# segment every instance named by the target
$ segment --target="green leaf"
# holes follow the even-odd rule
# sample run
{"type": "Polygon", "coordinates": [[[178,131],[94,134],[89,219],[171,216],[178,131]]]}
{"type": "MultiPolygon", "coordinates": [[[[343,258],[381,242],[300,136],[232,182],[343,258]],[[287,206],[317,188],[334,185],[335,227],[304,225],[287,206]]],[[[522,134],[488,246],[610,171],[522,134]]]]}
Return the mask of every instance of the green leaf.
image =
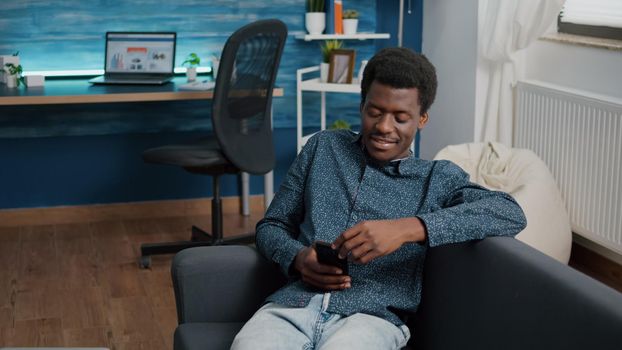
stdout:
{"type": "Polygon", "coordinates": [[[359,16],[359,14],[357,10],[350,9],[343,11],[343,19],[357,19],[359,16]]]}
{"type": "Polygon", "coordinates": [[[23,72],[21,64],[16,66],[16,65],[12,63],[7,63],[6,62],[5,67],[7,67],[10,75],[17,75],[21,76],[22,71],[23,72]]]}
{"type": "Polygon", "coordinates": [[[320,44],[324,63],[329,63],[331,53],[335,50],[340,49],[343,47],[343,41],[337,40],[327,40],[320,44]]]}
{"type": "Polygon", "coordinates": [[[329,129],[351,129],[351,125],[346,121],[342,119],[336,119],[329,127],[329,129]]]}
{"type": "Polygon", "coordinates": [[[307,12],[324,12],[324,4],[325,0],[307,0],[306,4],[307,10],[307,12]]]}
{"type": "Polygon", "coordinates": [[[186,60],[182,62],[182,66],[186,65],[184,64],[188,64],[192,67],[197,66],[200,64],[200,57],[195,53],[190,53],[186,58],[186,60]]]}

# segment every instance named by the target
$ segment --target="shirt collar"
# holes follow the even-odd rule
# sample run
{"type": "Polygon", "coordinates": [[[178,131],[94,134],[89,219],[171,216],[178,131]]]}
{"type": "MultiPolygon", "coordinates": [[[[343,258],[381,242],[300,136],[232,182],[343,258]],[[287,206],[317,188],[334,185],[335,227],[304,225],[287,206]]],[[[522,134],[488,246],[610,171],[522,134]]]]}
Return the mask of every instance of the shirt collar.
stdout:
{"type": "MultiPolygon", "coordinates": [[[[415,173],[417,168],[416,163],[421,160],[414,156],[413,152],[411,151],[409,156],[399,159],[390,161],[388,165],[393,166],[397,165],[397,169],[400,175],[411,175],[415,173]]],[[[358,149],[360,149],[366,159],[368,156],[365,151],[363,146],[361,133],[353,133],[352,143],[358,143],[358,149]]]]}

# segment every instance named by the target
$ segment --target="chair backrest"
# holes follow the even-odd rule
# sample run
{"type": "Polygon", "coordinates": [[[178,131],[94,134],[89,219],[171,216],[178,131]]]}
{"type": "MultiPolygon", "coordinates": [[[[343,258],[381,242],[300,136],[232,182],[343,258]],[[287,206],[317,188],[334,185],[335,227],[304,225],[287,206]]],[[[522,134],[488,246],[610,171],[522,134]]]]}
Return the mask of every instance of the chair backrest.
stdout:
{"type": "Polygon", "coordinates": [[[272,98],[278,67],[287,35],[287,27],[282,21],[274,19],[256,21],[241,28],[230,36],[225,45],[221,57],[214,93],[212,109],[212,122],[215,135],[224,154],[231,163],[241,170],[254,174],[265,174],[274,168],[275,159],[271,126],[271,112],[272,98]]]}

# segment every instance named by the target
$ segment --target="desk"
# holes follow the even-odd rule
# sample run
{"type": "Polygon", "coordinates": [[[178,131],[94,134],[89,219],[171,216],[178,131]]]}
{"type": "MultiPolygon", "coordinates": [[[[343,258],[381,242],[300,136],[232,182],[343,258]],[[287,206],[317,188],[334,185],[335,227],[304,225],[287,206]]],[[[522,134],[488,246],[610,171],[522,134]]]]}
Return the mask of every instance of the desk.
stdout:
{"type": "MultiPolygon", "coordinates": [[[[199,91],[183,91],[178,89],[178,85],[186,83],[186,77],[176,77],[172,83],[161,85],[90,85],[85,77],[80,78],[52,79],[46,79],[45,86],[30,88],[7,88],[6,85],[0,84],[0,106],[25,106],[55,104],[75,104],[167,101],[181,101],[213,99],[213,90],[199,91]]],[[[249,200],[249,174],[243,172],[242,177],[242,215],[250,215],[249,200]]],[[[264,200],[265,208],[269,207],[273,194],[273,171],[264,176],[264,200]]],[[[283,88],[276,88],[273,92],[273,96],[278,97],[283,96],[283,88]]]]}
{"type": "MultiPolygon", "coordinates": [[[[0,84],[0,106],[19,105],[64,104],[107,103],[134,102],[195,100],[213,99],[213,90],[199,91],[178,90],[178,85],[186,83],[186,77],[176,77],[172,83],[161,85],[90,85],[85,78],[67,79],[47,79],[44,87],[24,88],[7,88],[5,84],[0,84]]],[[[283,88],[276,88],[273,92],[273,97],[283,97],[283,88]]]]}

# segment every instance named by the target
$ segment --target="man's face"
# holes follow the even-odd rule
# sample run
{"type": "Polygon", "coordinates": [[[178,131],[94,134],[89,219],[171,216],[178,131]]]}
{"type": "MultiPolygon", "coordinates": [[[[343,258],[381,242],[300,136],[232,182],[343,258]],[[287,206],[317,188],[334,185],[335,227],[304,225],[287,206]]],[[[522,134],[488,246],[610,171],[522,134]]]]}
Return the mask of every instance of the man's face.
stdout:
{"type": "Polygon", "coordinates": [[[409,149],[417,130],[424,127],[428,119],[427,113],[421,114],[421,107],[419,101],[419,91],[415,88],[398,89],[373,81],[369,89],[365,101],[361,106],[362,132],[362,141],[369,155],[376,160],[383,162],[404,158],[409,155],[409,149]]]}

